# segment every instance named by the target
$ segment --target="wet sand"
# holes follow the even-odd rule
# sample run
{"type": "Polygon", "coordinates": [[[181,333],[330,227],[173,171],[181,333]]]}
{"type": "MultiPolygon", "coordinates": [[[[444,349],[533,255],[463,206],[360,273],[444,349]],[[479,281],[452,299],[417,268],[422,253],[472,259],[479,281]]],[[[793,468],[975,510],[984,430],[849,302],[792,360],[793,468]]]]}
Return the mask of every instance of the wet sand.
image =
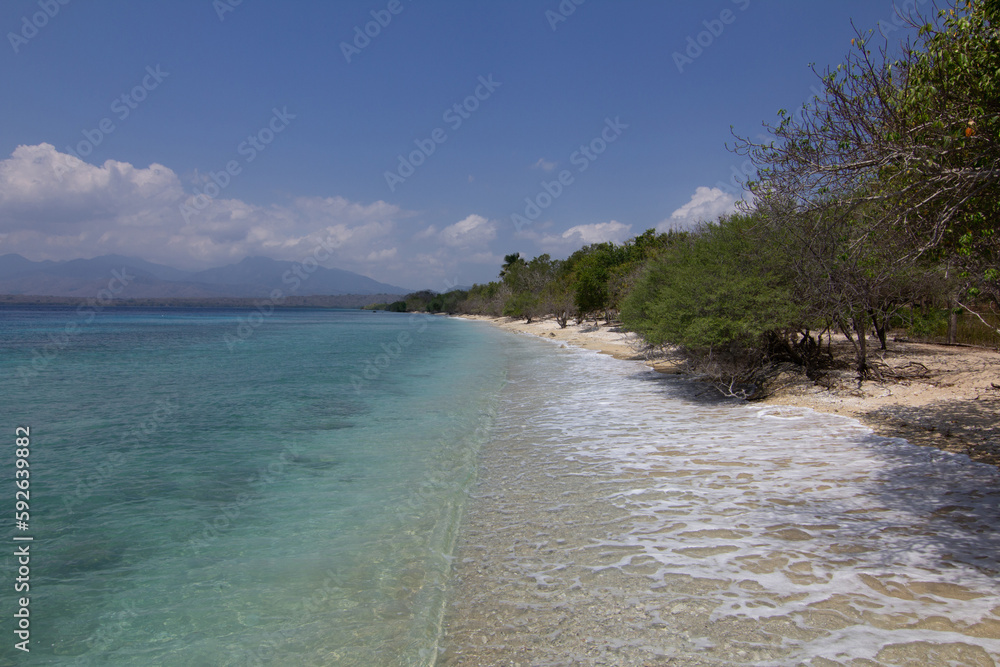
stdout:
{"type": "MultiPolygon", "coordinates": [[[[556,365],[545,378],[516,377],[498,426],[502,438],[483,451],[479,478],[464,520],[455,561],[439,665],[852,665],[995,665],[1000,655],[1000,587],[997,562],[1000,477],[992,467],[970,463],[967,457],[880,438],[855,422],[791,407],[739,405],[695,396],[697,384],[644,371],[641,365],[574,358],[585,353],[566,351],[560,361],[575,381],[559,377],[556,365]],[[584,371],[600,381],[579,383],[584,371]]],[[[619,356],[627,356],[629,341],[618,338],[619,356]]],[[[565,331],[567,341],[586,332],[565,331]]]]}
{"type": "MultiPolygon", "coordinates": [[[[867,381],[859,387],[852,370],[846,368],[830,371],[825,386],[819,386],[801,375],[789,374],[763,404],[805,407],[821,412],[851,417],[859,420],[879,435],[904,438],[914,444],[932,446],[950,452],[967,454],[972,460],[1000,466],[1000,352],[979,348],[892,341],[887,351],[878,351],[876,341],[871,341],[871,358],[902,377],[884,382],[867,381]]],[[[619,331],[616,327],[588,323],[560,328],[553,318],[544,318],[525,325],[523,320],[477,316],[464,316],[469,319],[484,321],[505,330],[561,341],[568,345],[594,350],[622,359],[643,360],[661,372],[674,373],[678,369],[673,362],[647,354],[636,335],[619,331]]],[[[842,359],[850,360],[852,351],[846,340],[835,340],[835,351],[842,359]]]]}

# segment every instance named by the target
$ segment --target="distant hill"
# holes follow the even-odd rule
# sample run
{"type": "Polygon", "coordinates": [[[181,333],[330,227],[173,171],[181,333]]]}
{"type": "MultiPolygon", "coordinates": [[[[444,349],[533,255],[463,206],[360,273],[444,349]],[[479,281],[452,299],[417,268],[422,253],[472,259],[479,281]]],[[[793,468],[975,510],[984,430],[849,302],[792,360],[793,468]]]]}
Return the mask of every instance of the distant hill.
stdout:
{"type": "Polygon", "coordinates": [[[335,294],[372,294],[376,293],[405,294],[410,290],[379,282],[349,271],[319,267],[310,274],[300,268],[298,275],[293,270],[297,263],[260,257],[249,257],[238,263],[197,273],[190,277],[192,281],[205,284],[234,286],[255,285],[264,286],[269,293],[272,289],[282,289],[287,294],[299,280],[302,284],[295,290],[295,294],[306,295],[335,294]]]}
{"type": "Polygon", "coordinates": [[[43,268],[53,267],[57,264],[51,261],[33,262],[17,254],[7,254],[0,257],[0,280],[17,276],[24,273],[43,268]]]}
{"type": "MultiPolygon", "coordinates": [[[[114,302],[115,307],[157,308],[161,307],[184,308],[257,308],[263,301],[259,298],[206,297],[182,298],[131,298],[119,299],[114,302]]],[[[272,305],[281,308],[330,308],[355,309],[393,301],[398,295],[383,294],[365,295],[349,295],[289,296],[272,305]]],[[[85,304],[94,297],[6,295],[0,294],[0,308],[7,306],[77,306],[85,304]]]]}
{"type": "Polygon", "coordinates": [[[120,283],[114,281],[116,274],[125,274],[129,283],[115,294],[116,298],[256,298],[267,296],[277,288],[286,296],[404,294],[411,290],[379,282],[349,271],[319,267],[309,274],[298,263],[259,257],[247,258],[235,264],[199,272],[189,272],[135,258],[113,255],[59,262],[48,261],[34,262],[16,254],[0,255],[0,294],[94,298],[101,290],[119,287],[120,283]]]}

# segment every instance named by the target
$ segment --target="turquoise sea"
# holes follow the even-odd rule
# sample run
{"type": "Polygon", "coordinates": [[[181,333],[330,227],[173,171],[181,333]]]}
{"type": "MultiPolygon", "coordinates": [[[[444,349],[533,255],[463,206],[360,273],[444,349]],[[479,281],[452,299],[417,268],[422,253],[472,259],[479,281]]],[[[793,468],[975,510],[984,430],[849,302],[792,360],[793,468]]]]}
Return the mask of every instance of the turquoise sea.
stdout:
{"type": "Polygon", "coordinates": [[[967,457],[879,437],[853,420],[799,409],[718,400],[700,383],[659,374],[644,366],[471,322],[423,315],[317,310],[102,309],[0,307],[0,432],[5,433],[5,545],[0,574],[0,665],[254,666],[545,665],[851,665],[991,665],[1000,661],[1000,475],[994,467],[971,463],[967,457]],[[30,518],[22,531],[15,524],[15,428],[30,427],[30,518]],[[29,597],[30,654],[15,649],[20,595],[29,597]],[[15,592],[20,547],[30,546],[29,592],[15,592]]]}
{"type": "MultiPolygon", "coordinates": [[[[443,592],[461,507],[503,383],[512,338],[487,328],[438,317],[358,311],[274,310],[106,309],[96,314],[71,308],[5,308],[0,313],[3,425],[13,454],[15,426],[30,426],[30,521],[28,531],[6,530],[1,664],[68,665],[347,665],[426,664],[434,660],[443,606],[443,592]],[[30,535],[30,657],[12,648],[12,626],[15,535],[30,535]]],[[[8,454],[4,478],[14,478],[14,459],[8,454]]],[[[7,485],[12,515],[16,488],[7,485]]]]}

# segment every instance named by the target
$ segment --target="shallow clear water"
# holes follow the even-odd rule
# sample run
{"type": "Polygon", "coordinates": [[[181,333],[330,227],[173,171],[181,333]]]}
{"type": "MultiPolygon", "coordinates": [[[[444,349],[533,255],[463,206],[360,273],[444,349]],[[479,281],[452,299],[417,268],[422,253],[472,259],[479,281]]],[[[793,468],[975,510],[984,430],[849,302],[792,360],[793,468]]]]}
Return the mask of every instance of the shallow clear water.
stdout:
{"type": "MultiPolygon", "coordinates": [[[[245,310],[106,310],[91,321],[74,309],[0,309],[3,426],[12,447],[15,425],[31,426],[31,523],[31,554],[31,655],[15,652],[8,638],[0,645],[0,660],[36,665],[360,665],[427,664],[434,660],[450,554],[462,505],[506,370],[501,334],[443,318],[351,311],[278,311],[255,320],[245,310]]],[[[13,599],[4,583],[2,636],[12,637],[13,599]]],[[[16,568],[10,547],[4,560],[4,577],[12,581],[16,568]]]]}
{"type": "Polygon", "coordinates": [[[466,514],[447,615],[444,665],[846,665],[993,665],[1000,656],[1000,478],[995,467],[971,463],[968,458],[876,436],[853,420],[799,409],[765,407],[720,400],[701,385],[590,352],[558,349],[540,341],[525,345],[501,396],[494,439],[483,448],[479,480],[466,514]]]}
{"type": "Polygon", "coordinates": [[[798,410],[755,407],[694,395],[704,387],[651,372],[644,367],[463,321],[362,312],[282,311],[252,321],[247,311],[106,310],[90,323],[73,309],[0,309],[2,428],[32,427],[32,654],[13,653],[13,534],[8,530],[0,628],[0,665],[453,665],[529,664],[838,665],[992,665],[1000,655],[999,537],[1000,475],[963,457],[878,438],[851,420],[798,410]]]}

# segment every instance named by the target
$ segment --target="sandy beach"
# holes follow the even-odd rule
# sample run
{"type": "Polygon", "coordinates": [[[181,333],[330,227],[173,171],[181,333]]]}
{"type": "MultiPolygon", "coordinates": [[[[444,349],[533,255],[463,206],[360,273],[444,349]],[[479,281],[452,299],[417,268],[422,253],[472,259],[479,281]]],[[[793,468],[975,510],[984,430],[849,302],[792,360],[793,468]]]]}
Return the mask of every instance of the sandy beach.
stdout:
{"type": "MultiPolygon", "coordinates": [[[[1000,353],[989,349],[892,341],[885,352],[873,348],[873,357],[910,378],[881,382],[868,381],[859,386],[850,370],[832,371],[828,377],[830,387],[821,387],[804,377],[789,374],[763,404],[804,407],[818,411],[851,417],[859,420],[879,435],[904,438],[915,444],[933,446],[946,451],[967,454],[972,460],[1000,466],[1000,353]]],[[[643,352],[643,345],[635,334],[622,332],[615,327],[591,322],[560,328],[554,319],[547,318],[527,323],[520,319],[479,316],[463,316],[469,319],[487,321],[501,329],[562,341],[568,345],[602,352],[619,359],[642,360],[660,372],[677,373],[677,366],[672,362],[643,352]]],[[[847,359],[851,353],[844,341],[841,352],[847,359]]]]}
{"type": "Polygon", "coordinates": [[[1000,654],[1000,614],[995,507],[1000,500],[1000,475],[993,466],[972,464],[963,452],[941,452],[995,439],[990,373],[999,367],[994,352],[906,344],[885,359],[900,366],[917,358],[930,376],[897,385],[817,389],[792,379],[769,402],[739,403],[695,382],[673,382],[641,365],[670,370],[669,365],[645,358],[635,338],[611,328],[473,317],[514,332],[541,336],[567,348],[564,354],[541,354],[514,370],[497,416],[497,439],[481,453],[478,479],[467,505],[454,557],[439,665],[446,667],[555,665],[688,666],[755,665],[858,666],[865,665],[995,665],[1000,654]],[[933,447],[918,447],[878,435],[884,429],[897,437],[912,429],[933,447]],[[607,353],[632,363],[572,351],[571,346],[607,353]]]}

